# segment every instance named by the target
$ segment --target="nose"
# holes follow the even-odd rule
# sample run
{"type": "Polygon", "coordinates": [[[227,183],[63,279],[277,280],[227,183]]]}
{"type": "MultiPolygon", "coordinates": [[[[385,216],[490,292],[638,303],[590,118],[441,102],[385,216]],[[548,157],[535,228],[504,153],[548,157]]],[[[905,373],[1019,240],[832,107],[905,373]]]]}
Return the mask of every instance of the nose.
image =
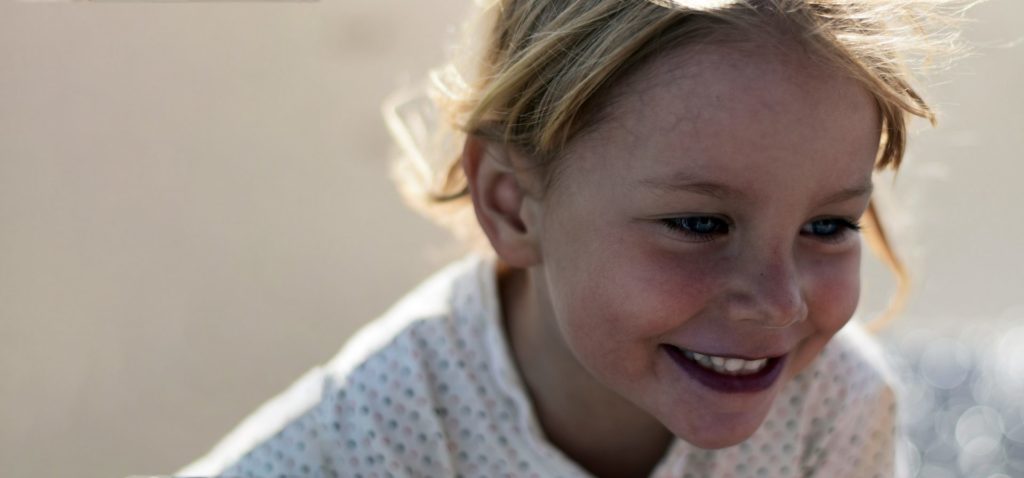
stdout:
{"type": "Polygon", "coordinates": [[[791,251],[783,252],[780,247],[773,250],[762,249],[749,251],[741,256],[736,268],[735,286],[729,300],[729,316],[740,321],[756,323],[759,327],[772,328],[784,328],[806,319],[808,311],[801,281],[801,274],[791,251]]]}

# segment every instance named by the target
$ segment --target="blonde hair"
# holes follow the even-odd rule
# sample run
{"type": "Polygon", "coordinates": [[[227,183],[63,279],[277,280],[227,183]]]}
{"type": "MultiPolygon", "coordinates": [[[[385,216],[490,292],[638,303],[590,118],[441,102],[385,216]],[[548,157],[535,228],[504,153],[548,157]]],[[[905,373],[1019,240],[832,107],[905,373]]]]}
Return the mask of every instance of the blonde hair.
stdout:
{"type": "MultiPolygon", "coordinates": [[[[461,145],[469,134],[511,146],[530,158],[545,190],[557,176],[559,153],[584,130],[598,122],[610,88],[644,62],[674,48],[701,42],[736,41],[778,45],[778,40],[794,39],[817,59],[859,81],[875,98],[881,115],[882,131],[875,169],[898,169],[907,145],[908,119],[914,115],[935,124],[935,113],[912,86],[909,70],[928,66],[937,51],[946,59],[955,49],[954,36],[947,27],[967,7],[955,8],[964,2],[933,0],[499,0],[483,5],[480,15],[467,33],[463,48],[452,62],[432,72],[425,96],[396,96],[384,107],[388,122],[405,155],[394,169],[397,184],[410,204],[477,245],[483,244],[460,163],[461,145]]],[[[901,309],[909,289],[908,273],[890,246],[873,202],[864,217],[868,244],[896,275],[899,290],[886,313],[870,325],[877,330],[901,309]]]]}

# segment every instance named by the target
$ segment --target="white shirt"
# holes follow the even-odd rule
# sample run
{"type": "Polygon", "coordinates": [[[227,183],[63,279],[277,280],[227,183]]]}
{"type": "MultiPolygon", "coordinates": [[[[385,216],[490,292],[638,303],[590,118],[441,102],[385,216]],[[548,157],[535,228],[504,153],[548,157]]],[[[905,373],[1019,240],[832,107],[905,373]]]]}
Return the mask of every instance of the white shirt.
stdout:
{"type": "MultiPolygon", "coordinates": [[[[582,478],[592,476],[545,439],[510,353],[501,323],[494,256],[471,255],[448,266],[425,281],[382,316],[361,329],[329,363],[310,370],[285,391],[262,405],[202,458],[176,473],[181,476],[286,477],[563,477],[582,478]]],[[[893,477],[897,428],[896,399],[891,378],[877,346],[853,320],[824,349],[819,357],[782,389],[764,423],[749,439],[733,447],[705,451],[677,438],[650,476],[655,477],[893,477]]]]}

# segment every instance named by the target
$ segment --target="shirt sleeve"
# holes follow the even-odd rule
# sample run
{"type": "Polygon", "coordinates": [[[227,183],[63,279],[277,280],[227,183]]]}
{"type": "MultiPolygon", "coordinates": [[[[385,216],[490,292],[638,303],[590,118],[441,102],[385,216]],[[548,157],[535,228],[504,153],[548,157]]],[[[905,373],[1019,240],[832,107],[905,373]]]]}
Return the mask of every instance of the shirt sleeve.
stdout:
{"type": "Polygon", "coordinates": [[[282,393],[269,400],[248,416],[203,457],[176,472],[175,476],[234,478],[292,476],[327,477],[333,476],[321,444],[323,439],[329,435],[330,427],[327,412],[330,394],[324,394],[324,373],[319,366],[306,373],[282,393]]]}

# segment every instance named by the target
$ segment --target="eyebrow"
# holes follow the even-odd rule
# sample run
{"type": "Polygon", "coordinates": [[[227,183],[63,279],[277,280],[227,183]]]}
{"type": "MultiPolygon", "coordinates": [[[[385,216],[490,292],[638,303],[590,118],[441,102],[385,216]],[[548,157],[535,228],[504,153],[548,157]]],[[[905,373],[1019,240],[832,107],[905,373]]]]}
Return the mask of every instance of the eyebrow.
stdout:
{"type": "Polygon", "coordinates": [[[821,203],[821,205],[827,205],[844,202],[845,201],[870,195],[873,190],[873,184],[869,179],[868,181],[856,186],[841,190],[826,197],[821,203]]]}
{"type": "Polygon", "coordinates": [[[735,197],[744,198],[747,196],[744,192],[722,184],[701,180],[685,173],[679,173],[666,177],[654,177],[641,180],[639,184],[650,187],[665,193],[686,192],[709,196],[718,199],[722,199],[728,197],[735,197]]]}
{"type": "MultiPolygon", "coordinates": [[[[639,182],[640,184],[666,193],[687,192],[712,197],[718,199],[730,198],[749,199],[749,195],[742,190],[718,183],[702,180],[685,173],[679,173],[666,177],[657,177],[644,179],[639,182]]],[[[823,199],[820,204],[827,205],[843,202],[852,199],[870,195],[873,190],[873,185],[870,179],[860,184],[846,188],[831,194],[823,199]]]]}

